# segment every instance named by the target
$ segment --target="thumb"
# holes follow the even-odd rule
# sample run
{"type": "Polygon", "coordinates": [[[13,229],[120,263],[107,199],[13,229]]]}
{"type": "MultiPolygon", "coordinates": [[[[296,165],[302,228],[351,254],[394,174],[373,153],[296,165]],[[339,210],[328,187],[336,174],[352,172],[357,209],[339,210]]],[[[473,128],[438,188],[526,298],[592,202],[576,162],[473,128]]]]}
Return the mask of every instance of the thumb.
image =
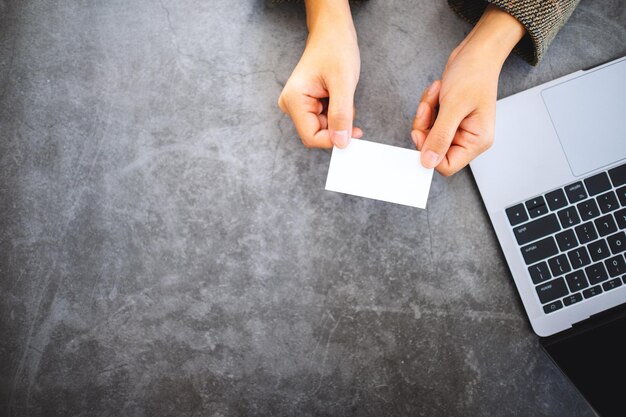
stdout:
{"type": "Polygon", "coordinates": [[[421,159],[422,165],[426,168],[434,168],[439,165],[445,156],[454,138],[458,128],[465,116],[461,109],[457,107],[456,108],[446,107],[442,105],[440,109],[434,124],[427,136],[422,147],[421,159]]]}
{"type": "Polygon", "coordinates": [[[352,130],[354,111],[354,88],[350,88],[347,84],[342,84],[339,88],[329,89],[328,125],[331,140],[338,148],[345,148],[349,143],[352,134],[352,130]]]}

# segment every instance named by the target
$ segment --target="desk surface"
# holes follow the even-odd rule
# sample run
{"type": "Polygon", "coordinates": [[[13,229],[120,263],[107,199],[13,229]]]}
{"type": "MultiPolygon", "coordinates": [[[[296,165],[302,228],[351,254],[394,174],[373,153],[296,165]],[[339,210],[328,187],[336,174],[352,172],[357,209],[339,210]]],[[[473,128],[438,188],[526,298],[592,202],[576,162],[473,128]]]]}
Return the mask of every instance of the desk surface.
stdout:
{"type": "MultiPolygon", "coordinates": [[[[0,2],[0,341],[0,414],[40,416],[253,416],[357,415],[362,416],[593,416],[588,406],[543,353],[527,321],[469,170],[448,178],[435,175],[426,211],[323,191],[330,152],[303,149],[289,120],[278,112],[275,100],[300,55],[306,35],[302,5],[273,5],[258,1],[175,1],[37,2],[0,2]]],[[[420,91],[440,74],[449,53],[470,29],[441,2],[373,1],[354,7],[363,61],[361,80],[357,94],[358,120],[369,140],[410,148],[409,130],[420,91]]],[[[626,3],[616,0],[599,2],[583,1],[536,69],[514,56],[505,64],[499,87],[502,97],[568,73],[626,54],[626,3]]]]}

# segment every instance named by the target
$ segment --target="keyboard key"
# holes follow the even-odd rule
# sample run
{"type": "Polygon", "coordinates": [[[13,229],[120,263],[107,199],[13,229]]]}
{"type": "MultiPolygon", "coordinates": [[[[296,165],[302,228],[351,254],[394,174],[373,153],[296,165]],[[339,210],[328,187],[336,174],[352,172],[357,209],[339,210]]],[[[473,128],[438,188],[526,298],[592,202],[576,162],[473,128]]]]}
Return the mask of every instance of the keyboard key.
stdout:
{"type": "Polygon", "coordinates": [[[552,278],[550,271],[546,262],[541,262],[541,263],[528,267],[529,273],[534,284],[538,284],[552,278]]]}
{"type": "Polygon", "coordinates": [[[566,297],[562,300],[565,306],[569,306],[578,302],[582,301],[583,298],[580,292],[575,294],[573,294],[566,297]]]}
{"type": "Polygon", "coordinates": [[[569,201],[573,204],[583,200],[587,198],[587,195],[582,183],[580,181],[569,185],[565,187],[565,191],[567,195],[569,201]]]}
{"type": "Polygon", "coordinates": [[[566,273],[571,271],[571,267],[569,263],[565,254],[560,255],[555,257],[548,260],[548,263],[553,276],[558,276],[566,273]]]}
{"type": "Polygon", "coordinates": [[[608,173],[610,177],[614,187],[618,187],[622,185],[626,184],[626,164],[622,164],[624,165],[619,166],[608,171],[608,173]]]}
{"type": "Polygon", "coordinates": [[[580,247],[571,251],[567,254],[571,264],[574,269],[580,268],[585,266],[591,263],[586,247],[580,247]]]}
{"type": "Polygon", "coordinates": [[[542,304],[555,300],[569,294],[563,278],[558,278],[556,279],[539,285],[536,288],[537,293],[542,304]]]}
{"type": "Polygon", "coordinates": [[[602,213],[608,213],[619,208],[619,204],[616,197],[615,192],[611,191],[601,195],[595,198],[602,213]]]}
{"type": "Polygon", "coordinates": [[[550,214],[550,215],[537,219],[517,227],[513,231],[518,244],[522,245],[546,236],[555,233],[561,229],[559,223],[555,214],[550,214]]]}
{"type": "Polygon", "coordinates": [[[626,208],[624,208],[614,213],[615,219],[616,217],[618,227],[621,229],[626,229],[626,208]]]}
{"type": "Polygon", "coordinates": [[[588,222],[583,224],[576,227],[575,230],[580,244],[585,244],[598,238],[598,235],[592,222],[588,222]]]}
{"type": "Polygon", "coordinates": [[[578,204],[577,207],[580,213],[582,221],[584,221],[600,216],[600,211],[597,204],[594,199],[589,199],[578,204]]]}
{"type": "Polygon", "coordinates": [[[527,210],[531,218],[535,218],[547,213],[548,213],[548,208],[543,197],[544,196],[539,196],[527,201],[526,200],[525,205],[527,210]]]}
{"type": "Polygon", "coordinates": [[[585,288],[589,285],[585,276],[584,272],[581,270],[577,270],[565,276],[568,286],[571,292],[575,292],[585,288]]]}
{"type": "Polygon", "coordinates": [[[518,204],[518,205],[508,208],[505,211],[510,222],[511,226],[515,226],[524,222],[528,220],[529,218],[527,214],[523,204],[518,204]]]}
{"type": "Polygon", "coordinates": [[[610,256],[611,254],[605,240],[598,240],[587,245],[587,248],[594,262],[596,262],[606,258],[610,256]]]}
{"type": "Polygon", "coordinates": [[[555,255],[559,252],[555,241],[553,237],[549,237],[523,247],[521,249],[522,254],[527,265],[536,263],[547,258],[555,255]]]}
{"type": "Polygon", "coordinates": [[[596,228],[600,236],[605,236],[609,234],[613,233],[617,231],[617,226],[612,216],[609,214],[599,218],[594,221],[596,228]]]}
{"type": "Polygon", "coordinates": [[[587,299],[600,294],[603,292],[600,286],[601,285],[596,285],[596,286],[589,288],[583,291],[583,294],[586,299],[587,299]]]}
{"type": "Polygon", "coordinates": [[[608,259],[604,261],[607,270],[610,277],[615,277],[622,274],[626,274],[626,262],[623,256],[619,255],[608,259]]]}
{"type": "Polygon", "coordinates": [[[603,263],[600,262],[585,268],[585,273],[590,284],[594,285],[604,281],[608,279],[607,273],[603,263]]]}
{"type": "Polygon", "coordinates": [[[555,237],[560,250],[562,251],[566,251],[570,249],[575,248],[578,244],[577,240],[574,233],[571,229],[569,229],[557,234],[555,237]]]}
{"type": "Polygon", "coordinates": [[[532,218],[536,218],[543,215],[548,213],[549,211],[547,205],[542,205],[544,206],[539,206],[533,209],[529,210],[530,217],[532,218]]]}
{"type": "Polygon", "coordinates": [[[596,195],[608,190],[611,189],[611,184],[608,176],[605,171],[595,175],[584,180],[585,185],[590,196],[596,195]]]}
{"type": "Polygon", "coordinates": [[[622,278],[623,285],[624,283],[626,286],[626,276],[625,274],[622,278]]]}
{"type": "Polygon", "coordinates": [[[537,207],[546,205],[545,201],[543,197],[544,196],[538,196],[536,197],[531,199],[525,202],[526,210],[530,210],[537,207]]]}
{"type": "Polygon", "coordinates": [[[558,216],[560,221],[563,228],[567,228],[575,225],[580,223],[580,218],[577,211],[575,207],[568,207],[558,212],[558,216]]]}
{"type": "Polygon", "coordinates": [[[619,232],[606,238],[613,254],[617,254],[626,251],[626,234],[623,232],[619,232]]]}
{"type": "Polygon", "coordinates": [[[567,205],[567,202],[564,191],[562,189],[558,189],[553,191],[546,194],[545,197],[550,210],[554,211],[564,207],[567,205]]]}
{"type": "Polygon", "coordinates": [[[608,281],[602,284],[604,291],[609,291],[622,285],[622,281],[618,278],[614,278],[614,279],[608,281]]]}
{"type": "Polygon", "coordinates": [[[622,206],[626,206],[626,186],[622,187],[621,187],[616,190],[617,196],[619,201],[622,206]]]}
{"type": "Polygon", "coordinates": [[[554,301],[548,304],[543,307],[545,314],[549,314],[550,313],[558,310],[562,308],[563,306],[562,302],[559,300],[554,301]]]}

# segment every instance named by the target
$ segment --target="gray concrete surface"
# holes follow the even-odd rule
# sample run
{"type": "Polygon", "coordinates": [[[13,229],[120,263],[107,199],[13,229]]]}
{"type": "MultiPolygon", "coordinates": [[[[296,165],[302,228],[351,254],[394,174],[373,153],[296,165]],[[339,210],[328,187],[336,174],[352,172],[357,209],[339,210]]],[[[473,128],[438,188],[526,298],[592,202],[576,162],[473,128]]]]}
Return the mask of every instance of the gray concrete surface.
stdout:
{"type": "MultiPolygon", "coordinates": [[[[435,176],[426,211],[323,191],[330,152],[303,149],[289,120],[279,113],[275,102],[301,52],[305,35],[303,6],[255,1],[139,0],[133,1],[3,0],[0,9],[0,416],[593,416],[586,403],[541,351],[523,312],[469,170],[450,178],[435,176]]],[[[361,81],[357,95],[358,119],[369,140],[410,148],[409,129],[420,91],[440,74],[449,53],[470,29],[439,0],[421,1],[371,1],[354,8],[363,60],[361,81]]],[[[500,85],[500,97],[626,53],[626,2],[584,0],[556,39],[540,66],[533,68],[514,56],[506,63],[500,85]]]]}

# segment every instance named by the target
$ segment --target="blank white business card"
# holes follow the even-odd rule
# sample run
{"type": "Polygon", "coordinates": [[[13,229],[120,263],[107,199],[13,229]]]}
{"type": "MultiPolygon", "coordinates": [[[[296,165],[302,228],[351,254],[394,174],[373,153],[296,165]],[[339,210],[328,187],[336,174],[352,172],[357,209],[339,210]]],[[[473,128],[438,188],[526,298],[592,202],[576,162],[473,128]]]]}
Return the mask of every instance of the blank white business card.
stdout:
{"type": "Polygon", "coordinates": [[[352,139],[345,149],[334,147],[332,154],[325,189],[332,191],[404,205],[421,208],[425,208],[432,179],[433,169],[425,169],[420,162],[420,152],[413,150],[386,145],[357,139],[352,139]]]}

